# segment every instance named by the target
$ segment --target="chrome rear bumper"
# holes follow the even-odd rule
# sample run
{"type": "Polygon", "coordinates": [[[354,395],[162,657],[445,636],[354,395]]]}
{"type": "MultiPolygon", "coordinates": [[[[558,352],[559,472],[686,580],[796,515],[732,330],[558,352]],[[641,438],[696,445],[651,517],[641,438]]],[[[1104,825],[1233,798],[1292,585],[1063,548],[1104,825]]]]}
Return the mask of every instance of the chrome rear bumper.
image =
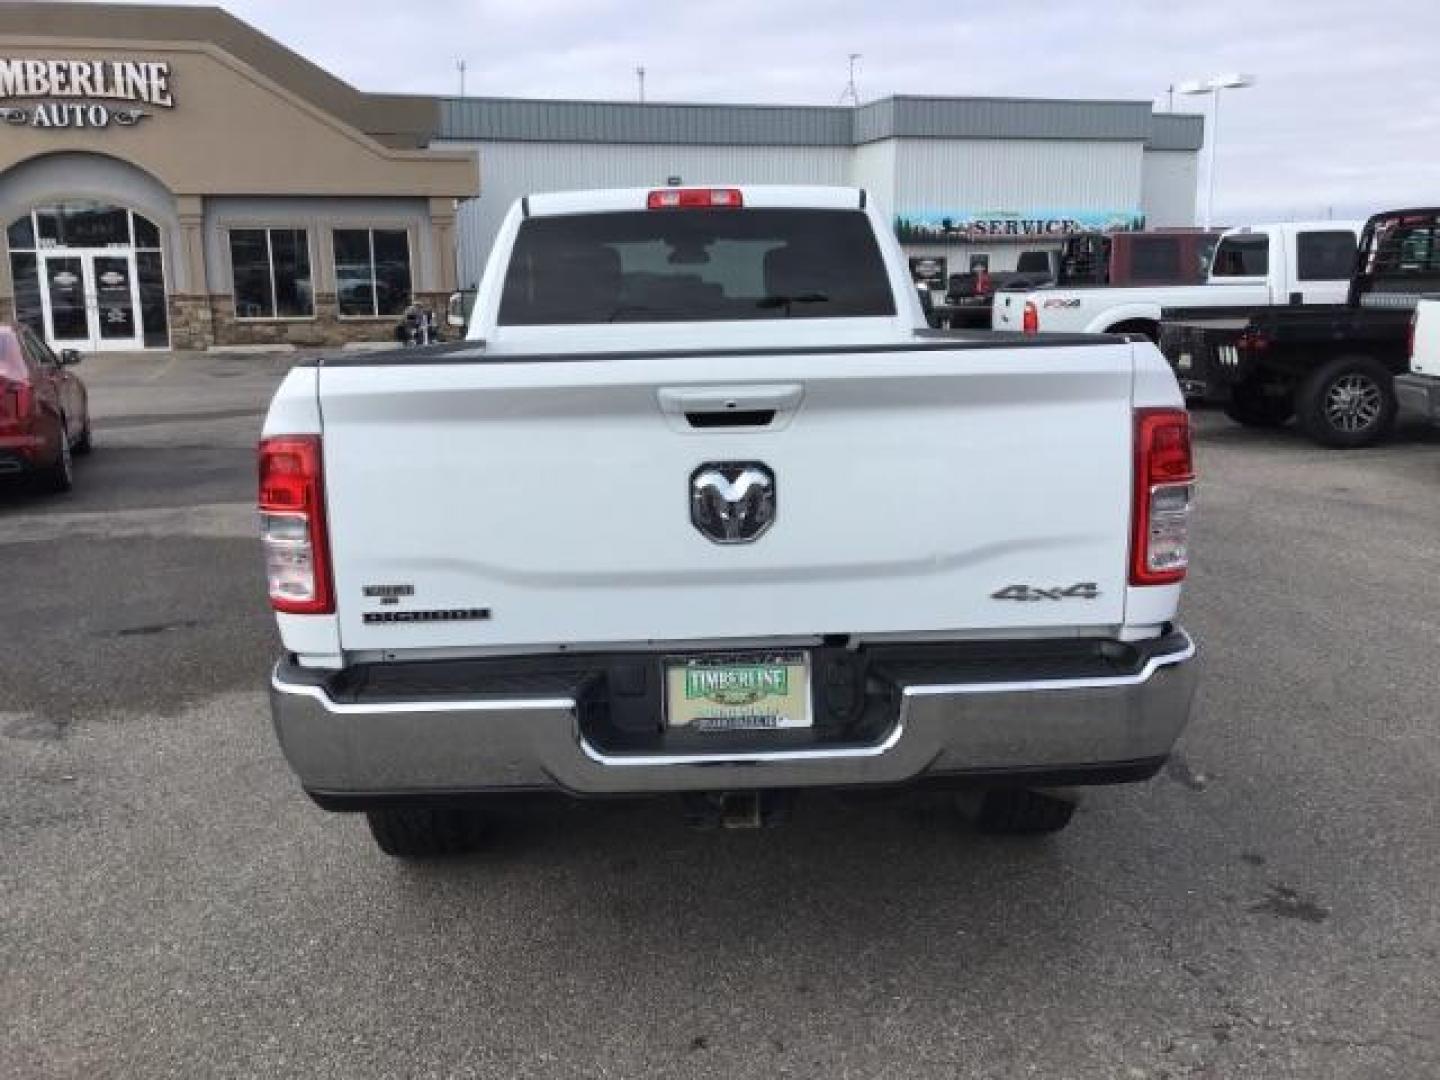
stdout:
{"type": "Polygon", "coordinates": [[[897,784],[939,776],[1001,777],[1075,773],[1140,764],[1146,776],[1163,761],[1186,724],[1197,677],[1196,647],[1181,630],[1140,651],[1132,671],[1050,677],[1040,670],[1024,677],[940,679],[933,674],[900,684],[900,707],[889,731],[868,744],[738,752],[607,753],[582,734],[577,694],[552,693],[425,700],[336,700],[318,674],[282,662],[272,675],[271,698],[275,727],[285,755],[304,787],[324,803],[385,797],[552,789],[585,795],[897,784]]]}

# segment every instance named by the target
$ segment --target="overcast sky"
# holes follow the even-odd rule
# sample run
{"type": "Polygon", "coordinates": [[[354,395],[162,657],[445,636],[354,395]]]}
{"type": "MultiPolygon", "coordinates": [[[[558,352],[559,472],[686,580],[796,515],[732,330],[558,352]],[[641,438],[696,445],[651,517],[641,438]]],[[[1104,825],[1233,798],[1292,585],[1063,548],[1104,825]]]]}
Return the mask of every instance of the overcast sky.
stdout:
{"type": "MultiPolygon", "coordinates": [[[[1256,74],[1255,88],[1224,93],[1218,147],[1216,218],[1238,223],[1272,217],[1361,215],[1386,206],[1440,202],[1440,0],[956,0],[903,4],[885,0],[347,0],[219,0],[224,7],[364,91],[451,94],[458,92],[457,58],[467,60],[466,92],[483,95],[635,99],[637,64],[646,67],[648,100],[834,104],[846,84],[846,53],[861,52],[857,81],[862,101],[897,93],[1151,99],[1165,109],[1167,85],[1232,70],[1256,74]]],[[[1176,111],[1208,107],[1208,98],[1176,97],[1176,111]]]]}

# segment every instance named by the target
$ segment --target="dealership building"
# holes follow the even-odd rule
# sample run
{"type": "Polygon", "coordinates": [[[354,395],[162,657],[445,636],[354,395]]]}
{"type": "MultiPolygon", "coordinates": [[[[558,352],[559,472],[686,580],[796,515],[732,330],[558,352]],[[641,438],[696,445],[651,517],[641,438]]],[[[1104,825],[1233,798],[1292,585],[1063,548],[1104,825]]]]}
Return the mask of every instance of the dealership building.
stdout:
{"type": "Polygon", "coordinates": [[[1051,248],[1075,231],[1193,224],[1202,117],[1153,112],[1150,102],[893,97],[853,107],[703,105],[433,97],[361,92],[216,7],[0,2],[0,321],[23,320],[56,346],[93,350],[331,344],[387,338],[411,299],[439,308],[450,292],[478,281],[505,210],[526,193],[611,186],[723,183],[816,183],[860,186],[886,212],[911,255],[943,258],[952,273],[978,264],[1007,270],[1022,251],[1051,248]]]}
{"type": "Polygon", "coordinates": [[[991,270],[1013,269],[1020,251],[1052,248],[1078,230],[1194,225],[1198,153],[1203,137],[1202,116],[1153,112],[1149,102],[892,97],[854,107],[694,105],[495,99],[442,100],[434,147],[468,150],[479,158],[483,191],[459,210],[459,277],[467,285],[477,280],[501,220],[512,201],[529,192],[616,186],[658,185],[677,177],[686,183],[816,183],[861,186],[893,220],[909,254],[942,257],[953,273],[982,258],[991,270]]]}

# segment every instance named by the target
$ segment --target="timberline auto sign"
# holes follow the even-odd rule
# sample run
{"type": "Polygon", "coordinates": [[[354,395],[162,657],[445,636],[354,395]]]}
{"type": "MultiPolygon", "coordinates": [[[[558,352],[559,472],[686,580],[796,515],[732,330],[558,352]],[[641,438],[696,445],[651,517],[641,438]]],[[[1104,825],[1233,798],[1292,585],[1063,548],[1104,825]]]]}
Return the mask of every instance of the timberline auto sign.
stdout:
{"type": "Polygon", "coordinates": [[[0,119],[13,125],[44,129],[99,128],[134,125],[150,113],[140,105],[172,108],[175,104],[169,87],[170,69],[169,62],[120,60],[45,60],[0,58],[0,119]],[[106,102],[129,102],[128,107],[118,108],[106,102]],[[15,99],[32,99],[27,104],[10,104],[15,99]]]}

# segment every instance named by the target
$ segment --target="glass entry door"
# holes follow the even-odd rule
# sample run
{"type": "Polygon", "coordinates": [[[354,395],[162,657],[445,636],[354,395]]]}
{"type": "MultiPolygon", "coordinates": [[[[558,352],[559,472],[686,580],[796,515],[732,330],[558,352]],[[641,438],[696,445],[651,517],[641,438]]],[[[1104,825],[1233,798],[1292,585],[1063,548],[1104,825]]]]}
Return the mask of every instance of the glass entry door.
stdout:
{"type": "Polygon", "coordinates": [[[49,339],[61,347],[91,349],[92,336],[86,294],[84,258],[78,256],[48,256],[42,260],[42,302],[49,339]]]}
{"type": "Polygon", "coordinates": [[[48,338],[58,347],[89,351],[135,349],[143,347],[138,315],[139,301],[134,252],[72,252],[41,255],[41,298],[48,338]]]}
{"type": "Polygon", "coordinates": [[[136,287],[135,261],[132,252],[119,255],[100,255],[88,256],[93,295],[92,317],[100,348],[109,346],[135,348],[141,347],[137,315],[139,305],[136,287]]]}

